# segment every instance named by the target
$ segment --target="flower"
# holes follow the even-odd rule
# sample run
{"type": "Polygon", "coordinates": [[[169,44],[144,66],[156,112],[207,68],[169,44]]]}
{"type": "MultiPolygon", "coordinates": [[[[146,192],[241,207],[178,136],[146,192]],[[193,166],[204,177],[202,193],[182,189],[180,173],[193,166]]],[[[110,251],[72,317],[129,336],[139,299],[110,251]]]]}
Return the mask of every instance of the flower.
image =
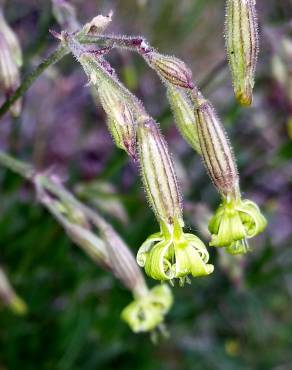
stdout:
{"type": "Polygon", "coordinates": [[[137,255],[137,261],[140,266],[145,268],[145,272],[154,279],[163,281],[178,278],[182,286],[188,278],[188,275],[196,276],[209,275],[213,270],[213,266],[208,264],[209,256],[206,248],[201,240],[194,235],[182,232],[184,224],[182,213],[181,197],[178,188],[176,176],[167,145],[154,120],[149,117],[145,117],[138,122],[138,129],[137,133],[139,153],[139,158],[141,169],[142,177],[146,193],[160,225],[160,232],[153,235],[146,239],[140,248],[137,255]]]}
{"type": "Polygon", "coordinates": [[[126,322],[135,333],[140,332],[144,332],[151,331],[162,323],[173,302],[172,294],[170,288],[166,284],[162,284],[153,288],[144,295],[136,298],[135,300],[125,307],[121,314],[121,318],[126,322]]]}
{"type": "Polygon", "coordinates": [[[220,205],[215,214],[211,219],[209,223],[209,230],[212,235],[212,239],[210,243],[211,246],[222,247],[226,247],[226,251],[231,254],[243,254],[249,251],[247,239],[254,237],[263,231],[268,223],[265,218],[261,213],[259,207],[253,202],[247,199],[243,200],[241,198],[225,197],[220,205]]]}
{"type": "Polygon", "coordinates": [[[188,281],[188,274],[194,277],[210,275],[214,269],[213,265],[208,264],[209,256],[208,252],[204,244],[199,238],[192,234],[183,232],[181,225],[177,222],[172,225],[165,224],[161,221],[161,231],[150,236],[146,240],[141,246],[137,255],[137,261],[140,266],[145,268],[145,272],[154,279],[163,281],[178,278],[180,282],[180,285],[184,285],[185,281],[188,281]]]}

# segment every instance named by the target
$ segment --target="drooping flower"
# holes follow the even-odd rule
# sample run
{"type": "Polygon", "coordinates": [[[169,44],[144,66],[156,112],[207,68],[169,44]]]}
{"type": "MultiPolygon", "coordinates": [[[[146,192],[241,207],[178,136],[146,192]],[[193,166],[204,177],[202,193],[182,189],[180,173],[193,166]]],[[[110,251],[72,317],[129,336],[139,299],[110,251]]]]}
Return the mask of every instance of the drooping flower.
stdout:
{"type": "Polygon", "coordinates": [[[191,234],[183,232],[184,221],[183,223],[181,200],[172,161],[168,151],[167,145],[159,130],[155,121],[149,117],[145,117],[138,122],[138,139],[139,157],[143,181],[146,193],[160,225],[160,232],[154,234],[147,238],[140,248],[137,255],[137,261],[140,266],[144,267],[147,274],[154,279],[163,281],[178,278],[182,284],[188,279],[188,275],[194,276],[203,276],[212,273],[213,269],[213,265],[208,264],[209,256],[207,249],[201,240],[197,237],[191,234]]]}
{"type": "Polygon", "coordinates": [[[209,101],[203,98],[200,93],[195,99],[196,105],[195,113],[197,125],[198,135],[205,166],[212,181],[218,190],[222,197],[222,202],[215,214],[211,219],[209,225],[209,230],[212,235],[211,246],[226,247],[226,251],[232,254],[242,254],[248,252],[249,248],[247,240],[261,233],[265,228],[267,223],[266,220],[255,203],[249,200],[242,200],[240,192],[238,171],[231,147],[224,130],[214,109],[209,101]]]}
{"type": "Polygon", "coordinates": [[[143,296],[138,297],[134,299],[134,301],[124,308],[121,314],[121,318],[128,324],[135,333],[151,331],[160,325],[163,321],[166,314],[169,310],[172,305],[173,301],[172,294],[170,288],[165,284],[161,284],[163,285],[156,286],[149,291],[143,296]]]}
{"type": "Polygon", "coordinates": [[[249,248],[247,240],[254,237],[262,232],[265,228],[267,223],[258,206],[253,202],[249,200],[243,200],[240,198],[225,197],[216,212],[209,222],[209,230],[212,235],[212,239],[209,245],[220,247],[226,247],[226,251],[232,254],[243,254],[249,251],[249,248]]]}

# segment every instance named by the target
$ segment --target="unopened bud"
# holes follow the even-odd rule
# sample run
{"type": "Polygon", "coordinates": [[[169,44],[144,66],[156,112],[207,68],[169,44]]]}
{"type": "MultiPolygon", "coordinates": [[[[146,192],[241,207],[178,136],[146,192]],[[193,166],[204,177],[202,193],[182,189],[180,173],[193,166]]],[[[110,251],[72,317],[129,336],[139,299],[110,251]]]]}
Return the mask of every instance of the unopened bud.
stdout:
{"type": "Polygon", "coordinates": [[[184,88],[191,89],[195,86],[192,81],[192,73],[190,69],[186,65],[184,62],[177,58],[172,56],[163,55],[157,52],[153,51],[143,55],[145,59],[152,68],[157,72],[160,77],[173,85],[178,86],[184,88]]]}
{"type": "Polygon", "coordinates": [[[18,39],[18,38],[6,21],[3,14],[3,12],[0,8],[0,33],[2,33],[5,40],[11,52],[12,57],[17,66],[20,67],[22,66],[22,53],[18,39]]]}
{"type": "Polygon", "coordinates": [[[167,93],[168,99],[170,103],[174,116],[176,124],[180,132],[183,137],[193,149],[195,149],[197,153],[201,154],[201,151],[198,136],[195,117],[193,104],[188,96],[184,90],[177,88],[168,84],[167,93]]]}
{"type": "Polygon", "coordinates": [[[237,169],[235,161],[230,144],[226,135],[223,127],[213,107],[209,101],[200,97],[197,101],[197,107],[195,110],[198,134],[202,155],[205,165],[211,179],[221,194],[226,195],[237,191],[239,181],[237,169]]]}
{"type": "MultiPolygon", "coordinates": [[[[20,83],[20,79],[18,67],[13,57],[12,52],[2,32],[0,30],[0,86],[8,97],[16,90],[20,83]]],[[[13,116],[17,117],[20,113],[21,109],[21,101],[20,99],[11,106],[10,110],[13,116]]]]}
{"type": "Polygon", "coordinates": [[[143,117],[138,123],[138,139],[139,157],[143,182],[148,199],[159,221],[162,220],[167,223],[172,224],[175,218],[182,220],[181,209],[182,211],[181,200],[176,177],[172,161],[167,144],[159,130],[158,124],[151,117],[143,117]]]}
{"type": "Polygon", "coordinates": [[[72,52],[77,57],[89,79],[90,83],[97,92],[103,107],[108,117],[108,126],[111,133],[116,144],[119,148],[123,149],[131,156],[136,159],[136,121],[139,116],[144,114],[144,109],[141,102],[127,89],[119,82],[112,69],[111,73],[106,69],[102,59],[91,53],[84,51],[82,46],[75,40],[71,38],[68,43],[68,45],[72,52]]]}
{"type": "Polygon", "coordinates": [[[85,24],[81,32],[83,32],[86,34],[90,34],[97,35],[103,32],[109,25],[112,19],[112,14],[113,16],[112,10],[107,16],[99,15],[93,18],[90,22],[85,24]]]}
{"type": "Polygon", "coordinates": [[[116,145],[127,152],[131,157],[136,158],[136,125],[133,111],[130,104],[119,87],[111,82],[105,80],[99,84],[97,88],[99,97],[102,105],[108,117],[107,123],[116,145]]]}
{"type": "Polygon", "coordinates": [[[226,43],[227,53],[231,71],[235,94],[237,99],[242,105],[249,106],[252,102],[252,92],[254,84],[255,72],[258,50],[258,38],[257,21],[255,4],[255,0],[227,0],[226,15],[226,43]]]}

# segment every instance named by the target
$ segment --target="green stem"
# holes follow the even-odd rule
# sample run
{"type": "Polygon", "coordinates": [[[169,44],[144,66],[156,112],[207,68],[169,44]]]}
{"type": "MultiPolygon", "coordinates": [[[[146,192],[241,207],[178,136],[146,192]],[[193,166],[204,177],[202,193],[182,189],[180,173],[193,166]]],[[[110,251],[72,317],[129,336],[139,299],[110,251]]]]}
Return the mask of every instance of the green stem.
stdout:
{"type": "Polygon", "coordinates": [[[66,46],[61,46],[56,50],[47,58],[42,62],[41,62],[37,68],[24,78],[21,84],[18,88],[3,104],[0,108],[0,119],[4,115],[15,102],[25,93],[39,76],[51,65],[57,62],[65,56],[69,52],[66,46]]]}
{"type": "Polygon", "coordinates": [[[22,161],[16,159],[5,153],[1,151],[0,152],[0,164],[7,168],[8,168],[14,172],[27,179],[32,180],[34,173],[33,167],[30,165],[22,161]]]}

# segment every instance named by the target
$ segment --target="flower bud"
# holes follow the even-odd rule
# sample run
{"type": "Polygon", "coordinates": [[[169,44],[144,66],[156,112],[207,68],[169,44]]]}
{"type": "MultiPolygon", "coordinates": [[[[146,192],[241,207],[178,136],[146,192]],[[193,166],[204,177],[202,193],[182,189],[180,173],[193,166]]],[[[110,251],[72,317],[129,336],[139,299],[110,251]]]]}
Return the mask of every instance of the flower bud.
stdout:
{"type": "Polygon", "coordinates": [[[240,197],[236,199],[229,196],[227,198],[223,198],[223,202],[219,207],[215,214],[211,219],[209,223],[209,230],[212,235],[212,239],[210,243],[211,246],[226,247],[226,251],[232,254],[242,254],[249,251],[249,247],[246,239],[252,238],[260,233],[265,229],[267,222],[263,215],[262,215],[258,206],[253,202],[249,200],[241,200],[240,197]]]}
{"type": "Polygon", "coordinates": [[[131,156],[136,159],[136,121],[139,116],[145,112],[140,101],[127,89],[119,82],[111,68],[111,73],[106,69],[102,59],[89,52],[83,51],[82,47],[75,39],[69,39],[68,45],[83,67],[85,72],[88,76],[90,84],[94,87],[101,101],[101,103],[108,117],[108,127],[112,135],[116,145],[127,152],[131,156]]]}
{"type": "Polygon", "coordinates": [[[179,88],[177,88],[168,84],[167,93],[168,99],[170,103],[174,116],[176,124],[180,132],[183,137],[188,143],[197,153],[201,154],[201,151],[199,142],[193,105],[191,101],[186,92],[179,88]]]}
{"type": "Polygon", "coordinates": [[[162,79],[176,86],[184,88],[191,89],[195,86],[192,81],[192,74],[191,70],[187,67],[185,63],[179,59],[172,56],[166,56],[154,51],[152,51],[143,55],[149,66],[153,68],[158,74],[162,79]]]}
{"type": "Polygon", "coordinates": [[[90,22],[85,24],[81,32],[84,32],[84,34],[90,34],[97,35],[103,32],[109,25],[112,19],[112,14],[113,16],[112,10],[107,16],[99,15],[93,18],[90,22]]]}
{"type": "Polygon", "coordinates": [[[16,35],[12,29],[10,27],[6,21],[3,14],[3,12],[0,8],[0,33],[2,33],[5,40],[11,52],[12,57],[17,66],[20,67],[22,66],[22,53],[18,39],[16,35]]]}
{"type": "Polygon", "coordinates": [[[237,169],[232,150],[222,126],[213,107],[209,101],[202,98],[199,98],[197,102],[198,106],[195,110],[198,134],[203,159],[207,170],[211,179],[221,194],[226,195],[237,191],[239,181],[237,169]]]}
{"type": "Polygon", "coordinates": [[[136,125],[134,115],[130,105],[123,95],[120,90],[116,88],[113,84],[103,80],[98,87],[98,94],[102,105],[108,117],[108,122],[107,120],[108,127],[117,146],[118,147],[126,151],[131,157],[136,158],[136,125]]]}
{"type": "MultiPolygon", "coordinates": [[[[18,67],[12,55],[12,52],[2,32],[0,30],[0,88],[4,90],[5,94],[8,96],[12,94],[16,90],[20,83],[20,79],[18,67]]],[[[19,99],[11,106],[10,110],[13,116],[17,117],[20,113],[21,107],[21,99],[19,99]]]]}
{"type": "Polygon", "coordinates": [[[258,36],[255,0],[227,0],[226,15],[226,44],[228,59],[229,61],[236,98],[242,105],[247,106],[251,105],[252,101],[252,92],[254,84],[255,72],[258,50],[258,36]]]}
{"type": "Polygon", "coordinates": [[[155,121],[149,117],[143,117],[138,123],[138,130],[139,158],[141,167],[141,171],[145,189],[150,203],[159,221],[162,219],[167,223],[173,223],[175,218],[182,220],[181,208],[182,209],[180,196],[176,177],[172,161],[168,149],[167,144],[162,135],[155,121]]]}
{"type": "Polygon", "coordinates": [[[167,285],[163,284],[155,287],[151,289],[148,293],[141,297],[136,298],[135,300],[126,307],[124,309],[121,314],[121,318],[128,324],[135,333],[142,332],[151,331],[164,321],[164,317],[169,310],[172,305],[173,301],[172,293],[170,289],[167,285]]]}

